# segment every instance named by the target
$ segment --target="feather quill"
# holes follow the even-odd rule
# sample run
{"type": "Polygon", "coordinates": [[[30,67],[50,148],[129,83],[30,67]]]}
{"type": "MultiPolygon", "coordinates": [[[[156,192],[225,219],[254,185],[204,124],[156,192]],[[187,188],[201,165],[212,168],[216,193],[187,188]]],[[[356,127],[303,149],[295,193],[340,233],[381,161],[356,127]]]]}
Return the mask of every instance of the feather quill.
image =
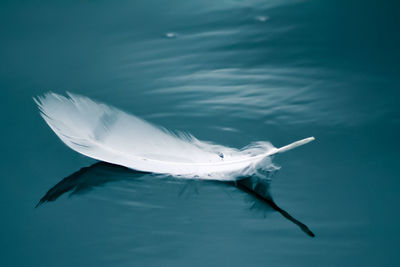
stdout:
{"type": "Polygon", "coordinates": [[[314,140],[312,137],[301,140],[281,148],[277,148],[268,142],[255,142],[240,150],[201,141],[189,134],[181,133],[177,134],[147,122],[135,116],[115,108],[79,95],[68,93],[66,97],[53,93],[48,93],[33,99],[38,105],[42,117],[59,138],[70,148],[86,156],[99,160],[123,166],[140,171],[171,175],[186,178],[197,178],[222,181],[235,180],[253,175],[259,172],[276,168],[272,163],[270,157],[275,154],[286,151],[314,140]]]}

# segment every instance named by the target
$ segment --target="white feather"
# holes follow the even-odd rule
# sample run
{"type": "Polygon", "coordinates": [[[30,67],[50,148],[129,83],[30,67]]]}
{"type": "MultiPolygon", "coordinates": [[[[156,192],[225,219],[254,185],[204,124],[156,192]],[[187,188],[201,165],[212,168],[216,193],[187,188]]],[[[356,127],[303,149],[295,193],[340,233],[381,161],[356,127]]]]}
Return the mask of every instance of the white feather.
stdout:
{"type": "Polygon", "coordinates": [[[195,178],[219,180],[235,180],[242,177],[253,175],[260,170],[277,168],[271,163],[269,156],[285,151],[313,140],[313,137],[305,139],[279,149],[275,148],[268,142],[256,142],[240,150],[217,145],[199,140],[188,134],[175,134],[163,128],[157,127],[137,117],[110,106],[94,101],[89,98],[68,93],[68,97],[52,93],[48,93],[34,100],[38,105],[42,116],[49,126],[64,143],[72,149],[86,156],[103,161],[124,166],[136,170],[178,176],[186,178],[195,178]]]}

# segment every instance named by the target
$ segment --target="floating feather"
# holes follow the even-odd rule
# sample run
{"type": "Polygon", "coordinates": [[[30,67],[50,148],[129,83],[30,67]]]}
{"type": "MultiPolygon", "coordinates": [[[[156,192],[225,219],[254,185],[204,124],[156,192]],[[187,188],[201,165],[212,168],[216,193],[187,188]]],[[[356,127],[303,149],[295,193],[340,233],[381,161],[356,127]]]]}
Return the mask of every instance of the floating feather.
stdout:
{"type": "Polygon", "coordinates": [[[255,142],[240,150],[201,141],[189,134],[181,133],[177,134],[151,124],[135,116],[122,111],[118,109],[90,99],[86,97],[68,93],[67,97],[53,93],[48,93],[43,96],[34,99],[40,109],[42,117],[61,140],[70,148],[82,154],[95,159],[119,165],[140,171],[171,175],[186,178],[197,178],[215,180],[235,180],[253,175],[263,171],[277,168],[271,163],[270,156],[284,152],[314,140],[313,136],[280,148],[276,148],[268,142],[255,142]]]}

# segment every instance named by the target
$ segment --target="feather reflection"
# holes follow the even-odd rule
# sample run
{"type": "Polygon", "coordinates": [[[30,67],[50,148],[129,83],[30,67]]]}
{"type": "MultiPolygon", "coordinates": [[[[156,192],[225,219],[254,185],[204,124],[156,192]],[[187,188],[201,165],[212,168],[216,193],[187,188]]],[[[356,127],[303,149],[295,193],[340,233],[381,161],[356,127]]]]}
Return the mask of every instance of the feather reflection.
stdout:
{"type": "MultiPolygon", "coordinates": [[[[85,167],[66,177],[50,189],[40,200],[36,206],[37,207],[45,203],[54,201],[64,194],[69,193],[69,196],[84,194],[92,190],[96,187],[100,187],[110,182],[129,181],[143,177],[147,173],[135,171],[121,166],[103,162],[98,162],[88,167],[85,167]]],[[[227,187],[235,187],[243,192],[247,193],[247,198],[250,202],[250,210],[260,211],[264,214],[274,211],[278,212],[284,217],[300,227],[303,232],[312,237],[316,235],[304,224],[293,217],[287,212],[279,207],[274,201],[270,192],[270,180],[272,173],[264,173],[256,176],[245,178],[235,182],[224,182],[218,181],[181,179],[182,185],[177,195],[181,197],[187,192],[189,187],[195,194],[199,194],[198,183],[212,183],[222,188],[227,187]]]]}

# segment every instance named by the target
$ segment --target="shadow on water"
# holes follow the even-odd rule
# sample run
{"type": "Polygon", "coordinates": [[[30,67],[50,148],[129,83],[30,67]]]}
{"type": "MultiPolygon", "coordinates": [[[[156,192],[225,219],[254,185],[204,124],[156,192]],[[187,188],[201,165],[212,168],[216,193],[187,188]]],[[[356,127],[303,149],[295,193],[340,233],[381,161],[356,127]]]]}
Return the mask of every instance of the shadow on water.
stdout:
{"type": "MultiPolygon", "coordinates": [[[[36,206],[37,207],[44,203],[54,201],[64,194],[69,192],[69,196],[84,194],[96,187],[102,186],[107,183],[127,180],[139,179],[148,173],[135,171],[121,166],[103,162],[98,162],[88,167],[85,167],[66,177],[50,189],[40,200],[36,206]]],[[[209,183],[213,183],[217,185],[224,186],[235,187],[248,194],[251,204],[250,210],[257,210],[266,213],[274,210],[278,212],[287,219],[297,225],[303,232],[312,237],[316,235],[304,224],[293,217],[287,212],[279,207],[274,201],[270,192],[270,180],[265,178],[255,176],[242,179],[235,182],[208,181],[204,180],[200,182],[209,183]]],[[[180,197],[184,193],[189,186],[194,187],[196,195],[198,194],[197,183],[193,180],[182,180],[184,183],[178,194],[180,197]]]]}
{"type": "Polygon", "coordinates": [[[251,177],[240,180],[235,185],[241,190],[249,194],[254,197],[254,202],[252,206],[253,207],[259,203],[264,204],[268,204],[270,207],[295,224],[300,227],[301,230],[311,237],[315,237],[315,234],[304,224],[296,219],[287,212],[279,207],[274,201],[270,192],[270,181],[268,180],[257,177],[251,177]]]}

